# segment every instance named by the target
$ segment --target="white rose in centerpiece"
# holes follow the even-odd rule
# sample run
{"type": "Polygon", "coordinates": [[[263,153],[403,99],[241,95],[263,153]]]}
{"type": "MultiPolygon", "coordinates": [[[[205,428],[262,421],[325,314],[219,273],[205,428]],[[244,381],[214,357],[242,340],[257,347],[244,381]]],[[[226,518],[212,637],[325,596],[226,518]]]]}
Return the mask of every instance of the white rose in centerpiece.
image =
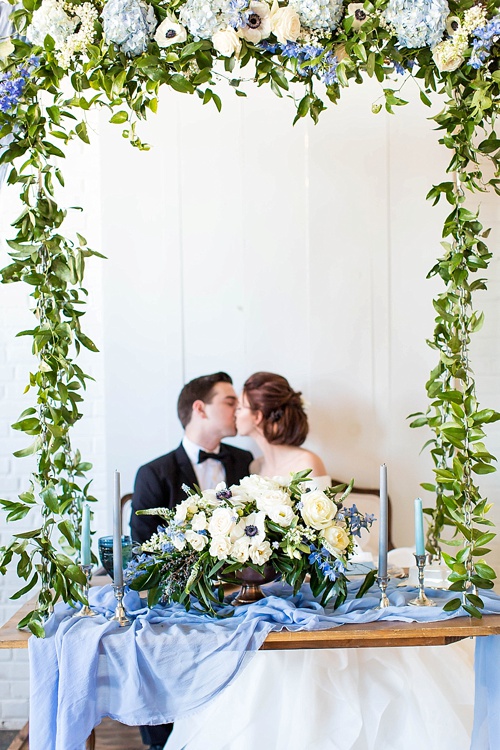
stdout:
{"type": "Polygon", "coordinates": [[[210,546],[209,552],[212,557],[216,557],[220,560],[224,560],[228,558],[232,551],[232,545],[229,537],[225,536],[220,536],[212,539],[210,546]]]}
{"type": "Polygon", "coordinates": [[[176,510],[174,520],[176,523],[180,523],[184,522],[189,515],[195,515],[198,511],[198,505],[195,497],[189,497],[180,503],[176,506],[176,510]]]}
{"type": "Polygon", "coordinates": [[[248,9],[242,14],[246,24],[238,30],[239,36],[252,43],[257,44],[261,41],[269,36],[271,32],[271,28],[270,9],[268,4],[259,0],[252,0],[248,9]]]}
{"type": "Polygon", "coordinates": [[[285,44],[289,41],[296,42],[301,30],[301,26],[299,17],[295,9],[291,6],[279,7],[277,0],[274,1],[271,11],[271,30],[275,35],[277,39],[281,44],[285,44]]]}
{"type": "Polygon", "coordinates": [[[231,489],[235,491],[240,495],[245,495],[250,499],[256,499],[260,498],[262,494],[273,490],[280,489],[280,485],[275,481],[269,478],[263,477],[256,475],[251,475],[240,480],[239,486],[232,487],[231,489]]]}
{"type": "Polygon", "coordinates": [[[264,541],[259,544],[253,545],[250,546],[249,551],[251,561],[256,565],[262,565],[266,563],[270,558],[272,554],[272,550],[270,545],[268,541],[264,541]]]}
{"type": "Polygon", "coordinates": [[[163,22],[157,27],[154,37],[154,39],[160,48],[165,48],[173,44],[185,42],[187,38],[187,32],[184,26],[178,23],[174,16],[167,15],[163,22]]]}
{"type": "Polygon", "coordinates": [[[241,40],[236,31],[231,27],[226,27],[228,28],[218,30],[212,37],[212,43],[215,50],[224,57],[230,57],[235,53],[237,57],[241,49],[241,40]]]}
{"type": "Polygon", "coordinates": [[[282,527],[287,528],[292,522],[296,517],[296,516],[292,508],[288,505],[279,505],[272,508],[268,510],[268,515],[271,520],[282,527]]]}
{"type": "Polygon", "coordinates": [[[231,556],[232,558],[241,563],[246,563],[249,558],[249,537],[244,536],[235,541],[233,545],[231,556]]]}
{"type": "Polygon", "coordinates": [[[434,47],[432,51],[432,55],[437,68],[441,72],[450,72],[456,70],[464,61],[463,50],[452,42],[445,40],[434,47]]]}
{"type": "Polygon", "coordinates": [[[235,526],[235,513],[233,509],[223,507],[215,508],[208,524],[208,530],[211,536],[214,537],[229,535],[235,526]]]}
{"type": "Polygon", "coordinates": [[[301,497],[302,504],[301,513],[303,519],[307,525],[315,529],[320,530],[330,526],[335,517],[337,510],[335,503],[322,491],[317,490],[303,494],[301,497]]]}
{"type": "Polygon", "coordinates": [[[197,512],[193,517],[191,521],[191,528],[195,531],[201,531],[207,529],[207,521],[205,511],[197,512]]]}
{"type": "Polygon", "coordinates": [[[185,533],[185,537],[187,542],[191,547],[197,551],[202,551],[208,542],[208,538],[205,535],[196,533],[196,532],[188,529],[185,533]]]}
{"type": "Polygon", "coordinates": [[[339,551],[343,551],[349,544],[349,537],[345,529],[339,526],[333,525],[323,529],[321,536],[332,548],[339,551]]]}
{"type": "Polygon", "coordinates": [[[280,507],[286,505],[291,507],[292,501],[289,495],[281,489],[276,489],[262,493],[256,502],[257,508],[269,515],[271,511],[277,507],[280,507]]]}

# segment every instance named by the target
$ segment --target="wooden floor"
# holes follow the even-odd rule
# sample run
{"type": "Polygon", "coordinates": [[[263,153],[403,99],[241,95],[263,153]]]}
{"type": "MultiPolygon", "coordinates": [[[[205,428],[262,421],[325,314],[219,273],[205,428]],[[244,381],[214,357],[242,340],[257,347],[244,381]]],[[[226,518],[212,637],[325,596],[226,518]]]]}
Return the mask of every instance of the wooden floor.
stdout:
{"type": "MultiPolygon", "coordinates": [[[[96,738],[95,750],[146,750],[137,727],[129,727],[106,718],[102,722],[95,730],[96,738]]],[[[29,750],[28,725],[26,725],[20,732],[9,747],[8,750],[29,750]]]]}

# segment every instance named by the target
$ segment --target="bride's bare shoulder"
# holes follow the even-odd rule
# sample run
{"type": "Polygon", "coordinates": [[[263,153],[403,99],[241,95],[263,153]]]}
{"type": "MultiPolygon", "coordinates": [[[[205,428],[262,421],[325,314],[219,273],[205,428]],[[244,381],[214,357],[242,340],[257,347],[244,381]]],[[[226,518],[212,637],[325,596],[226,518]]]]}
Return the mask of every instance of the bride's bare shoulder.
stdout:
{"type": "Polygon", "coordinates": [[[262,467],[263,463],[263,458],[262,456],[255,459],[250,463],[249,470],[251,474],[260,474],[261,472],[262,467]]]}
{"type": "Polygon", "coordinates": [[[301,450],[300,466],[296,470],[301,470],[309,468],[312,469],[311,477],[327,475],[327,473],[325,466],[321,458],[316,454],[306,449],[301,450]]]}

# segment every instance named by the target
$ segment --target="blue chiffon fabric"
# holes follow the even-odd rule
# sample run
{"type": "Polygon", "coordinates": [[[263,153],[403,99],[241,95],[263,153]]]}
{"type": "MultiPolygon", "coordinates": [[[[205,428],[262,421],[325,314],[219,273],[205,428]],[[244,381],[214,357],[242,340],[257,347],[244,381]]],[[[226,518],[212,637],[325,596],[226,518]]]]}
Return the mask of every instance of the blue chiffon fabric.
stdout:
{"type": "MultiPolygon", "coordinates": [[[[101,614],[96,617],[76,618],[70,606],[59,604],[46,625],[46,639],[29,639],[31,685],[30,722],[30,750],[84,750],[86,738],[106,715],[130,725],[141,725],[167,723],[199,709],[232,682],[260,647],[270,631],[324,630],[344,624],[372,622],[378,620],[426,622],[449,619],[463,614],[462,610],[452,613],[443,612],[442,606],[419,608],[406,604],[415,594],[415,589],[391,583],[388,590],[391,607],[376,610],[379,596],[375,587],[361,599],[354,598],[360,583],[350,583],[348,600],[337,610],[322,606],[314,599],[307,585],[294,597],[290,587],[278,582],[265,587],[268,597],[254,604],[240,607],[228,619],[218,619],[175,605],[146,609],[136,592],[127,591],[124,602],[127,612],[133,621],[130,627],[122,628],[107,619],[114,611],[115,601],[111,586],[91,589],[90,600],[92,608],[101,614]]],[[[494,750],[488,738],[499,736],[499,678],[491,665],[500,647],[498,637],[479,638],[477,648],[475,726],[471,750],[494,750]]],[[[486,613],[500,613],[500,596],[482,591],[486,613]]],[[[454,595],[444,591],[432,591],[432,598],[442,605],[454,595]]]]}

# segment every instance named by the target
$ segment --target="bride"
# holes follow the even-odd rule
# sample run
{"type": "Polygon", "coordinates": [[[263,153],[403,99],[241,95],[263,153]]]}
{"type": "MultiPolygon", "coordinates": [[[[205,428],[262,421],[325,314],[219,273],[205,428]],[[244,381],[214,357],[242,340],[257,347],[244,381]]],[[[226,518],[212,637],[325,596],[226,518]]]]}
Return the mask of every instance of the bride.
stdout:
{"type": "MultiPolygon", "coordinates": [[[[461,642],[444,647],[368,648],[279,651],[261,651],[249,656],[246,666],[234,681],[200,711],[175,721],[174,730],[164,750],[324,750],[443,750],[469,750],[472,723],[474,684],[471,643],[461,642]]],[[[252,463],[249,470],[263,476],[287,476],[296,471],[311,468],[314,483],[321,489],[330,483],[324,464],[316,454],[301,447],[308,433],[308,421],[299,392],[294,391],[284,377],[269,372],[257,372],[245,381],[237,413],[238,434],[253,437],[263,455],[252,463]]]]}
{"type": "Polygon", "coordinates": [[[262,457],[255,459],[250,466],[251,473],[263,476],[288,476],[292,473],[306,469],[312,469],[311,477],[315,478],[315,485],[323,487],[331,482],[320,456],[301,447],[306,439],[309,429],[308,421],[300,391],[294,391],[285,377],[269,372],[257,372],[250,376],[244,384],[236,414],[237,431],[239,435],[253,438],[262,452],[262,457]]]}

